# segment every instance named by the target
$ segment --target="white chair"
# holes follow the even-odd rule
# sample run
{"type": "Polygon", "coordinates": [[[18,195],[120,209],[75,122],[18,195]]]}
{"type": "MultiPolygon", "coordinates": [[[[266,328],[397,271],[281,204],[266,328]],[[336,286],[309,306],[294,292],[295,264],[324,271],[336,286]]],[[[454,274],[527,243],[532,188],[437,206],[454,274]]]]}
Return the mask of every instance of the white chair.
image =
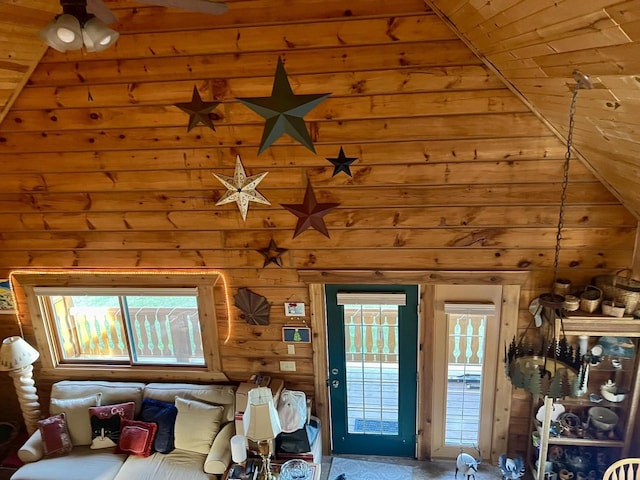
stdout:
{"type": "Polygon", "coordinates": [[[638,472],[638,467],[640,467],[640,458],[625,458],[615,462],[609,466],[603,475],[603,480],[640,480],[640,476],[638,472]]]}

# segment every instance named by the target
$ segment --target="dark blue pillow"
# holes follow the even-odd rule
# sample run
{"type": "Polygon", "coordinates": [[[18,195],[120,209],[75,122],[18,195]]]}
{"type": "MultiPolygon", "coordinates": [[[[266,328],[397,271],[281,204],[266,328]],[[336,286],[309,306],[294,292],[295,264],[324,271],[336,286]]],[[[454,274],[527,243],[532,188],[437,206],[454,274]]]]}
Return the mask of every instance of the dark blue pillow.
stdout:
{"type": "Polygon", "coordinates": [[[156,423],[158,427],[154,442],[154,449],[161,453],[169,453],[175,448],[174,441],[174,428],[177,415],[177,408],[173,404],[156,400],[149,398],[144,398],[142,404],[140,419],[145,422],[151,422],[156,423]]]}

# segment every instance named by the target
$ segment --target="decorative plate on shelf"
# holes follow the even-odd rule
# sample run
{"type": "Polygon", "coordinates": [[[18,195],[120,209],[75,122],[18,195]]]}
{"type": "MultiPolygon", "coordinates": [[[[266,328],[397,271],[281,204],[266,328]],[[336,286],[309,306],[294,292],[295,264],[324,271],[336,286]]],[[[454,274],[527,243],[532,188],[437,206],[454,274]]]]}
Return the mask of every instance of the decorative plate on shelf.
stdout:
{"type": "Polygon", "coordinates": [[[627,337],[604,336],[600,338],[599,343],[602,347],[604,355],[616,356],[624,358],[632,358],[635,353],[635,346],[631,339],[627,337]]]}

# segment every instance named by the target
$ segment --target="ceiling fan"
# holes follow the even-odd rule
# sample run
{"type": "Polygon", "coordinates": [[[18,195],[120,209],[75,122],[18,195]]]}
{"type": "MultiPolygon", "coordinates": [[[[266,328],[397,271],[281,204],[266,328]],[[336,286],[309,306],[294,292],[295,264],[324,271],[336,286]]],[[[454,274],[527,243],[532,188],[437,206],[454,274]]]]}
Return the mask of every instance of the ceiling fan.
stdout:
{"type": "MultiPolygon", "coordinates": [[[[119,36],[118,32],[106,26],[117,20],[116,16],[102,0],[59,0],[64,12],[57,16],[47,25],[38,34],[47,44],[58,51],[79,50],[84,46],[90,53],[104,50],[113,45],[119,36]]],[[[141,3],[181,9],[201,13],[218,15],[226,12],[228,8],[226,4],[211,0],[136,0],[141,3]]]]}

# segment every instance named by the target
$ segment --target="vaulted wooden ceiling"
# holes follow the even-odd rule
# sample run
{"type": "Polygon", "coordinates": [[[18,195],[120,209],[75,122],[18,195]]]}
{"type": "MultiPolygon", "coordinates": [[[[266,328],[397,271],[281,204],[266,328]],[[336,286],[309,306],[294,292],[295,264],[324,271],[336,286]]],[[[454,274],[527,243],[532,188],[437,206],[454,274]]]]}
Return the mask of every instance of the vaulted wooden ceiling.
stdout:
{"type": "MultiPolygon", "coordinates": [[[[493,68],[522,99],[563,139],[567,135],[569,103],[574,82],[572,72],[577,69],[590,76],[595,88],[579,92],[574,144],[578,154],[611,191],[638,217],[640,213],[640,190],[637,185],[640,156],[640,107],[640,0],[621,1],[609,0],[520,0],[425,0],[427,8],[433,8],[484,62],[493,68]]],[[[57,0],[1,0],[0,8],[0,121],[5,118],[17,96],[47,49],[35,34],[61,9],[57,0]]],[[[270,1],[228,0],[229,11],[220,17],[177,11],[172,25],[163,22],[162,29],[195,31],[200,27],[258,23],[267,18],[277,18],[291,22],[314,18],[322,8],[322,2],[291,2],[291,7],[276,12],[270,1]]],[[[153,22],[158,9],[126,0],[106,0],[120,19],[113,27],[125,35],[145,30],[144,25],[153,22]]],[[[65,55],[66,59],[118,59],[117,47],[100,55],[74,52],[65,55]]],[[[327,19],[348,16],[363,4],[359,2],[346,2],[341,12],[322,12],[327,19]]],[[[173,48],[158,42],[152,49],[140,44],[140,55],[154,56],[160,50],[173,48]]],[[[132,47],[124,35],[121,40],[129,51],[132,47]]],[[[238,43],[240,39],[230,37],[226,41],[238,43]]],[[[179,56],[198,52],[175,52],[179,56]]],[[[62,57],[54,54],[48,61],[62,57]]],[[[100,72],[83,72],[91,76],[100,72]]]]}
{"type": "Polygon", "coordinates": [[[568,128],[571,93],[575,83],[571,73],[577,69],[591,78],[594,89],[580,91],[577,106],[574,136],[574,147],[586,163],[615,195],[638,217],[640,210],[640,191],[638,187],[640,156],[640,1],[592,0],[426,0],[478,54],[487,64],[492,66],[523,99],[557,132],[566,140],[568,128]]]}

